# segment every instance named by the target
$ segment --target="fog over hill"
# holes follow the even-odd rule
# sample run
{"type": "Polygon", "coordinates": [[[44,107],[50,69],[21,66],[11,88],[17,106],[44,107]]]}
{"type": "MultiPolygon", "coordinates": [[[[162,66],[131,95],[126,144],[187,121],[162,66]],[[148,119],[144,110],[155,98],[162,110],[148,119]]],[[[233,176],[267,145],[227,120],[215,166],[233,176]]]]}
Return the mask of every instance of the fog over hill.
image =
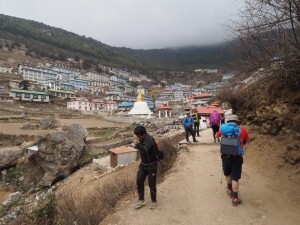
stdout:
{"type": "Polygon", "coordinates": [[[78,35],[59,28],[49,26],[45,24],[33,21],[4,15],[0,13],[0,38],[13,41],[19,43],[25,44],[29,50],[35,52],[38,56],[47,57],[55,59],[65,59],[69,57],[85,59],[92,63],[100,63],[112,66],[134,68],[147,71],[152,70],[192,70],[199,67],[205,67],[209,68],[222,67],[232,60],[234,56],[231,52],[231,41],[209,46],[195,46],[176,48],[170,48],[146,50],[137,50],[126,48],[112,47],[92,38],[78,35]]]}

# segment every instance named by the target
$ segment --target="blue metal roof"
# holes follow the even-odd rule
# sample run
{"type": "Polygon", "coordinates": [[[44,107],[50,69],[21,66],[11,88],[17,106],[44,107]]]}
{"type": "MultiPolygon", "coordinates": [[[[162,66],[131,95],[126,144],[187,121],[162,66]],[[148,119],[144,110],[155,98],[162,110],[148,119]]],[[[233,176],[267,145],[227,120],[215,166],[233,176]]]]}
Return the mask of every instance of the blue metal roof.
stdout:
{"type": "Polygon", "coordinates": [[[127,102],[123,102],[119,104],[118,107],[132,107],[133,105],[133,103],[127,102]]]}

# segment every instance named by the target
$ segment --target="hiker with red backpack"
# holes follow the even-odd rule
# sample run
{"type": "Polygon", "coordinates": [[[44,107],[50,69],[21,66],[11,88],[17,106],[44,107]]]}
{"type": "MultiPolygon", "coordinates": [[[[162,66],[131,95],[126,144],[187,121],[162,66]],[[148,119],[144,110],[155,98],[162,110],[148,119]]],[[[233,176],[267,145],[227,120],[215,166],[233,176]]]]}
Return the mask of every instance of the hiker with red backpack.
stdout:
{"type": "MultiPolygon", "coordinates": [[[[214,142],[216,142],[216,136],[215,136],[216,134],[219,130],[220,123],[221,119],[221,115],[215,110],[214,109],[209,118],[209,119],[211,127],[213,131],[213,134],[214,142]]],[[[219,137],[218,139],[217,137],[218,141],[219,143],[220,141],[219,137]]]]}
{"type": "Polygon", "coordinates": [[[241,178],[243,159],[243,155],[245,151],[244,146],[249,140],[249,136],[247,130],[239,126],[241,121],[237,115],[232,115],[227,118],[227,123],[222,125],[219,132],[215,135],[218,137],[222,137],[221,144],[221,155],[223,171],[226,178],[227,184],[227,194],[231,197],[232,201],[232,205],[235,206],[239,205],[243,201],[238,197],[239,183],[239,179],[241,178]]]}
{"type": "Polygon", "coordinates": [[[138,142],[135,147],[138,149],[141,158],[141,162],[137,174],[137,186],[139,198],[137,202],[134,203],[133,207],[136,209],[140,208],[145,205],[144,194],[144,183],[147,176],[148,176],[148,186],[149,184],[151,198],[150,209],[154,209],[157,207],[156,190],[157,161],[164,158],[163,152],[159,150],[157,145],[153,137],[148,134],[144,126],[137,126],[134,131],[134,135],[135,134],[138,140],[138,142]]]}

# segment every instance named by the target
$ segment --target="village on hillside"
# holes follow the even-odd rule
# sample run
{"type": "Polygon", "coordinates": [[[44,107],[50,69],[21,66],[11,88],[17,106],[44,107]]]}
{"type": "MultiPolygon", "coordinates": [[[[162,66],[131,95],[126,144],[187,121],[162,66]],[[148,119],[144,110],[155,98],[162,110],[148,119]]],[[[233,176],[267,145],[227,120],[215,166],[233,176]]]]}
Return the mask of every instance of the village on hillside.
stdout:
{"type": "Polygon", "coordinates": [[[233,81],[233,73],[228,73],[221,74],[218,69],[197,69],[194,71],[195,77],[200,73],[205,73],[210,76],[222,75],[222,79],[216,82],[207,84],[204,80],[199,88],[199,83],[194,85],[181,83],[172,83],[162,80],[160,82],[154,81],[144,75],[137,72],[133,73],[125,69],[117,69],[101,65],[102,73],[92,70],[83,73],[78,69],[73,68],[62,65],[48,63],[32,65],[17,63],[17,67],[10,66],[4,63],[0,65],[0,76],[7,78],[12,74],[15,79],[10,80],[6,79],[6,83],[1,82],[1,90],[0,101],[5,104],[26,102],[37,103],[50,104],[57,99],[64,99],[66,109],[70,110],[79,111],[86,114],[93,113],[98,113],[117,114],[124,115],[132,109],[137,96],[141,92],[144,96],[150,110],[155,112],[154,117],[158,117],[158,113],[165,104],[174,111],[173,117],[179,116],[187,109],[198,109],[200,114],[206,111],[205,107],[211,105],[213,97],[218,90],[230,86],[233,81]]]}
{"type": "Polygon", "coordinates": [[[300,57],[300,1],[276,1],[248,0],[231,3],[216,1],[167,2],[119,1],[117,7],[115,1],[71,2],[49,2],[31,1],[21,4],[15,0],[6,0],[0,10],[0,225],[213,225],[300,225],[300,57]],[[214,24],[222,18],[224,22],[233,18],[223,30],[214,24]],[[122,42],[127,38],[133,43],[132,47],[122,42]],[[232,35],[226,42],[227,29],[232,35]],[[229,8],[236,8],[236,13],[229,8]]]}

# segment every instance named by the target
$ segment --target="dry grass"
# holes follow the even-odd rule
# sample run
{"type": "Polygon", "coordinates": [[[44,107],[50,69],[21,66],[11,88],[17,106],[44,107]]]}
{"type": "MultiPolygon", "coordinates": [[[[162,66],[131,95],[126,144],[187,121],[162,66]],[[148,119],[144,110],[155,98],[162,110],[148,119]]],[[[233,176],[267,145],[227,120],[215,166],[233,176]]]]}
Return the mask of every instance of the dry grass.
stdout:
{"type": "MultiPolygon", "coordinates": [[[[35,225],[39,224],[52,225],[82,224],[87,225],[93,225],[98,224],[111,213],[119,200],[123,197],[129,194],[133,194],[136,190],[136,173],[138,168],[139,162],[135,162],[129,165],[111,173],[95,179],[93,176],[88,179],[78,180],[74,183],[68,184],[67,182],[60,186],[55,195],[55,199],[53,199],[53,195],[39,202],[36,208],[32,210],[32,214],[24,213],[13,222],[10,224],[30,224],[35,225]]],[[[178,136],[165,140],[158,141],[159,147],[165,154],[165,159],[162,161],[163,167],[158,163],[158,182],[162,181],[164,176],[173,165],[176,159],[177,153],[177,148],[175,147],[182,138],[179,134],[178,136]]]]}
{"type": "MultiPolygon", "coordinates": [[[[89,189],[88,194],[85,194],[84,197],[78,195],[80,192],[61,192],[57,197],[57,209],[58,213],[57,217],[66,224],[73,224],[75,220],[77,224],[99,224],[114,208],[120,198],[127,194],[135,191],[136,187],[136,173],[138,165],[138,162],[114,172],[106,177],[101,178],[93,184],[89,184],[89,189]]],[[[160,141],[159,144],[160,149],[165,152],[165,159],[162,161],[163,165],[158,164],[158,182],[162,181],[163,177],[166,173],[174,164],[177,154],[177,148],[175,147],[182,138],[181,136],[177,136],[171,139],[160,141]]]]}
{"type": "Polygon", "coordinates": [[[135,183],[134,179],[127,179],[127,177],[120,177],[112,182],[103,184],[103,185],[95,187],[92,193],[88,196],[84,198],[78,198],[77,194],[70,193],[59,196],[59,203],[57,207],[58,211],[58,218],[66,224],[74,224],[76,220],[76,224],[84,224],[88,225],[99,224],[111,211],[115,206],[118,200],[123,196],[135,188],[135,183]]]}

